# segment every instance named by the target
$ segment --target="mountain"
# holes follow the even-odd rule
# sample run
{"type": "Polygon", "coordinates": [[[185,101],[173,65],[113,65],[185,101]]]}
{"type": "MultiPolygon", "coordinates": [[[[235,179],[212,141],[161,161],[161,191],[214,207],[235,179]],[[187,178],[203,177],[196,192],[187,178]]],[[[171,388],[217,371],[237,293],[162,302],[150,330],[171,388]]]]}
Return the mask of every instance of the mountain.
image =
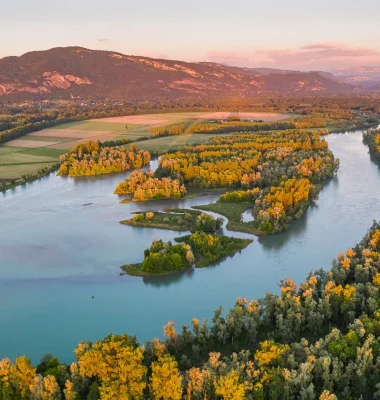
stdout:
{"type": "Polygon", "coordinates": [[[189,63],[181,61],[157,59],[128,55],[107,51],[91,50],[79,47],[66,47],[27,53],[19,57],[7,57],[0,60],[0,100],[20,100],[37,98],[48,99],[58,99],[81,98],[93,99],[106,97],[112,99],[139,100],[173,99],[186,97],[199,98],[213,98],[231,96],[299,95],[346,94],[358,91],[358,87],[337,81],[317,72],[303,72],[266,69],[254,69],[233,67],[212,63],[189,63]]]}
{"type": "Polygon", "coordinates": [[[369,67],[364,66],[364,67],[341,68],[337,70],[331,71],[333,75],[337,77],[341,82],[354,85],[357,85],[370,90],[380,90],[380,66],[373,66],[369,67]]]}

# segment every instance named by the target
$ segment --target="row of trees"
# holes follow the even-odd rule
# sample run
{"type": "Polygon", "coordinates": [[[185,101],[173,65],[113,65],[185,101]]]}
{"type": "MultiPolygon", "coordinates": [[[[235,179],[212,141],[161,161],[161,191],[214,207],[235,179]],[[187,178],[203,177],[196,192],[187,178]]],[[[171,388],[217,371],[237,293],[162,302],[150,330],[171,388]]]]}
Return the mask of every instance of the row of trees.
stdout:
{"type": "Polygon", "coordinates": [[[160,137],[167,136],[180,135],[185,133],[185,125],[183,124],[174,124],[176,125],[172,125],[165,127],[153,127],[149,129],[149,131],[152,135],[154,137],[160,137]]]}
{"type": "Polygon", "coordinates": [[[195,134],[200,133],[235,133],[254,132],[274,130],[294,129],[297,128],[296,122],[290,121],[262,122],[256,121],[251,122],[249,121],[236,121],[232,120],[227,122],[219,123],[209,123],[201,122],[192,125],[187,129],[187,133],[195,134]]]}
{"type": "Polygon", "coordinates": [[[20,356],[13,362],[6,358],[0,361],[0,400],[39,400],[152,399],[193,400],[202,399],[221,399],[225,400],[262,399],[280,400],[301,399],[339,400],[362,399],[379,399],[380,359],[380,223],[375,223],[358,245],[337,256],[330,271],[319,270],[310,274],[304,282],[298,285],[290,279],[281,281],[279,296],[269,293],[262,299],[249,301],[244,298],[238,298],[233,308],[225,313],[220,306],[215,312],[212,321],[193,319],[190,327],[184,324],[179,332],[171,320],[164,328],[165,341],[154,339],[141,347],[135,337],[111,335],[95,343],[81,342],[75,350],[76,361],[69,366],[62,364],[54,357],[46,356],[36,368],[26,356],[20,356]]]}
{"type": "Polygon", "coordinates": [[[137,150],[133,144],[129,146],[128,150],[123,147],[105,147],[100,142],[94,141],[90,141],[85,143],[74,146],[69,153],[64,154],[60,158],[61,164],[59,170],[58,175],[83,176],[97,175],[125,171],[135,168],[140,168],[150,162],[150,156],[149,152],[142,150],[137,150]]]}

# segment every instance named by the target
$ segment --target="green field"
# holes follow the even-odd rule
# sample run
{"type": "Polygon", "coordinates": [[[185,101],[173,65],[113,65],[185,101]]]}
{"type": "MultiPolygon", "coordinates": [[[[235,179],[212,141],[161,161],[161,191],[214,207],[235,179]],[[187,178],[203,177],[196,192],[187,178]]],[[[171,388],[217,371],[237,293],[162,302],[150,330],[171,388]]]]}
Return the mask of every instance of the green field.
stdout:
{"type": "MultiPolygon", "coordinates": [[[[52,129],[68,129],[81,130],[93,132],[102,131],[110,131],[113,133],[122,133],[126,132],[125,123],[104,122],[98,121],[76,121],[56,126],[52,129]]],[[[128,124],[128,129],[134,129],[139,127],[143,125],[136,125],[128,124]]]]}
{"type": "MultiPolygon", "coordinates": [[[[60,155],[65,153],[75,145],[89,140],[106,141],[127,138],[133,141],[153,137],[149,130],[153,127],[162,127],[179,124],[184,124],[186,128],[196,123],[205,121],[198,116],[205,114],[204,112],[182,112],[180,113],[166,113],[121,117],[116,117],[116,121],[102,120],[77,121],[52,127],[41,131],[25,135],[14,141],[10,141],[0,146],[0,179],[16,179],[35,172],[43,166],[57,162],[60,155]],[[131,117],[140,123],[122,122],[131,117]]],[[[185,134],[181,135],[154,138],[136,143],[137,147],[145,150],[162,152],[179,149],[187,145],[192,145],[205,142],[218,134],[185,134]]],[[[230,134],[219,134],[223,136],[230,134]]]]}
{"type": "Polygon", "coordinates": [[[28,148],[0,146],[0,179],[15,179],[19,178],[23,175],[33,174],[46,165],[50,165],[56,162],[60,155],[64,153],[62,150],[46,148],[34,148],[32,149],[28,148]]]}
{"type": "Polygon", "coordinates": [[[139,148],[150,151],[163,151],[174,150],[178,149],[187,145],[193,145],[198,144],[204,142],[208,140],[214,136],[227,136],[232,134],[186,134],[182,135],[179,135],[156,138],[138,143],[135,145],[139,148]]]}

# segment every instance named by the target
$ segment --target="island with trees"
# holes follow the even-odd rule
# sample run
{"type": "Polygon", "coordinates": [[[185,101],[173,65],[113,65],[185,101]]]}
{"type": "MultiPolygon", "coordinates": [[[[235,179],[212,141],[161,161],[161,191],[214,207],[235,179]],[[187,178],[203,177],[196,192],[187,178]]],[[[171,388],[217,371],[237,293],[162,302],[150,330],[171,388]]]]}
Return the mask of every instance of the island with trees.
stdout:
{"type": "Polygon", "coordinates": [[[115,194],[124,195],[133,194],[132,201],[145,201],[150,200],[171,199],[169,198],[178,199],[182,197],[186,194],[186,189],[179,179],[173,179],[169,177],[157,178],[151,170],[146,172],[139,170],[133,172],[126,179],[118,184],[114,192],[115,194]]]}
{"type": "Polygon", "coordinates": [[[155,212],[151,211],[134,213],[136,214],[130,219],[121,221],[122,224],[129,225],[136,227],[144,227],[160,229],[165,229],[179,231],[189,231],[193,232],[198,231],[211,232],[215,232],[223,225],[223,218],[215,218],[212,216],[197,210],[174,209],[170,209],[166,212],[155,212]]]}
{"type": "Polygon", "coordinates": [[[183,243],[173,245],[170,241],[164,242],[161,240],[154,240],[150,247],[144,251],[144,259],[141,263],[124,265],[120,268],[130,275],[138,276],[159,275],[164,275],[179,271],[185,268],[192,266],[194,262],[194,256],[191,250],[191,246],[183,243]]]}
{"type": "Polygon", "coordinates": [[[201,268],[206,267],[215,263],[242,250],[250,244],[253,240],[229,237],[212,234],[201,230],[195,232],[191,235],[175,238],[175,242],[179,243],[174,245],[170,242],[164,242],[161,240],[154,240],[150,248],[144,251],[144,260],[140,263],[123,265],[121,268],[126,274],[136,276],[144,276],[165,275],[180,271],[193,265],[197,268],[201,268]]]}
{"type": "Polygon", "coordinates": [[[142,167],[143,166],[149,164],[151,158],[149,152],[142,150],[138,150],[132,143],[128,150],[123,147],[109,147],[103,146],[100,142],[92,141],[87,142],[74,146],[69,153],[65,154],[60,157],[61,164],[57,175],[82,176],[87,176],[114,173],[142,167]]]}

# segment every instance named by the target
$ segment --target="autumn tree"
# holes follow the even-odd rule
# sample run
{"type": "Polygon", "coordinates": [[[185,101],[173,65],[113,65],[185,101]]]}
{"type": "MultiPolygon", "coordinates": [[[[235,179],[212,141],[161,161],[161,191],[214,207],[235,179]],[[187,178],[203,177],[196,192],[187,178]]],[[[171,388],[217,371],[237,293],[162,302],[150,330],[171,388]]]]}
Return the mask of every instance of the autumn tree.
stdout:
{"type": "Polygon", "coordinates": [[[145,380],[145,376],[147,369],[143,364],[143,358],[144,349],[137,346],[135,339],[126,335],[118,336],[110,335],[102,341],[98,341],[80,356],[78,362],[81,374],[88,377],[94,377],[98,379],[101,385],[99,389],[101,398],[105,400],[118,399],[123,400],[140,399],[146,386],[145,380]]]}

